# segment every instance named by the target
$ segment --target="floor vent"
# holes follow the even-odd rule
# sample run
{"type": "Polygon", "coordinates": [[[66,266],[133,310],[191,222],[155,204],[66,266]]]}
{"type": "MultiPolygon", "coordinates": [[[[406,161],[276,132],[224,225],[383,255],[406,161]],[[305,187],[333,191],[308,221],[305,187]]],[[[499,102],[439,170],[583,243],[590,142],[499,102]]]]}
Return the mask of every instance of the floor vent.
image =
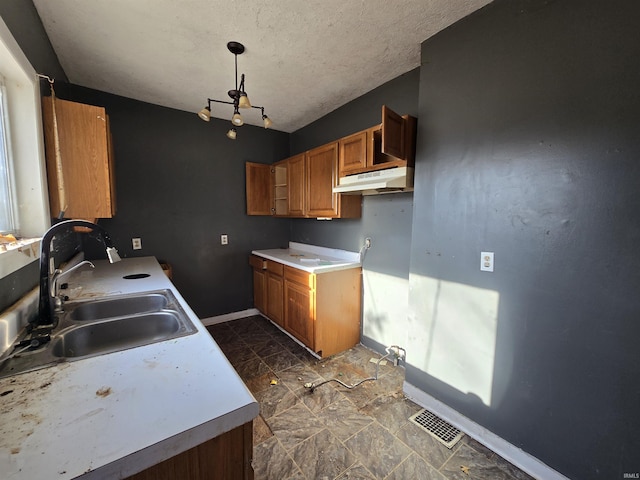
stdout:
{"type": "Polygon", "coordinates": [[[459,430],[445,421],[428,411],[424,409],[409,418],[409,420],[416,424],[448,448],[450,449],[462,438],[463,433],[459,430]]]}

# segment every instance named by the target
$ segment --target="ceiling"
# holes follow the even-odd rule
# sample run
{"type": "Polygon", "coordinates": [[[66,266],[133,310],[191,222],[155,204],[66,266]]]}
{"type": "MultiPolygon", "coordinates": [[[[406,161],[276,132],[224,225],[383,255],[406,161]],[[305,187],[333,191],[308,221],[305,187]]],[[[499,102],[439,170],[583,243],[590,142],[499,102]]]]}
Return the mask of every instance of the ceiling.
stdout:
{"type": "MultiPolygon", "coordinates": [[[[268,2],[257,0],[33,0],[53,47],[70,82],[83,86],[155,104],[196,113],[205,106],[207,98],[229,100],[226,91],[235,88],[234,58],[225,45],[232,40],[244,44],[246,51],[238,57],[238,72],[246,74],[245,89],[253,105],[263,106],[274,123],[272,128],[286,132],[295,131],[380,85],[420,65],[420,43],[492,0],[280,0],[268,2]]],[[[228,120],[234,112],[230,105],[213,104],[212,116],[228,120]]],[[[260,110],[242,111],[246,124],[262,125],[260,110]]]]}

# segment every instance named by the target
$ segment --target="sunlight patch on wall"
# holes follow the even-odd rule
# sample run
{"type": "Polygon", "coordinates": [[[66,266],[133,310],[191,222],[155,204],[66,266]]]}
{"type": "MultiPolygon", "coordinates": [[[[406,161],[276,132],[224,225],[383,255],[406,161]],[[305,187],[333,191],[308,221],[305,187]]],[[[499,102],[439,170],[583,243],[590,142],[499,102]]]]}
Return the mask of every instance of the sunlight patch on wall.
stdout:
{"type": "Polygon", "coordinates": [[[413,366],[464,393],[477,396],[487,406],[491,406],[491,401],[497,328],[497,316],[499,301],[499,293],[495,291],[418,275],[410,274],[408,338],[407,345],[407,362],[413,366]]]}
{"type": "Polygon", "coordinates": [[[405,346],[407,338],[408,292],[408,279],[372,271],[363,271],[364,295],[363,334],[381,344],[386,345],[396,345],[405,346]]]}

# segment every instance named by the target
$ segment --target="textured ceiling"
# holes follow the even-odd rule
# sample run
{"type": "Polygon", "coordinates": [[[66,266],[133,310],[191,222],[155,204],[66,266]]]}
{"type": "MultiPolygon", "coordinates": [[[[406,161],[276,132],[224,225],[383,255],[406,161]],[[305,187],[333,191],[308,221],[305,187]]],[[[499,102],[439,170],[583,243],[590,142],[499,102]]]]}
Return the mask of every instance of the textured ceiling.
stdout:
{"type": "MultiPolygon", "coordinates": [[[[252,104],[263,106],[274,123],[272,128],[287,132],[295,131],[378,86],[420,65],[420,43],[491,0],[282,0],[269,2],[262,0],[33,0],[62,67],[72,83],[155,104],[195,113],[206,105],[207,97],[228,101],[227,91],[235,87],[233,55],[225,47],[231,39],[245,44],[246,52],[238,57],[238,72],[246,74],[245,87],[252,104]]],[[[214,104],[212,116],[227,119],[233,114],[231,106],[214,104]]],[[[259,109],[242,114],[248,124],[261,125],[259,109]]]]}

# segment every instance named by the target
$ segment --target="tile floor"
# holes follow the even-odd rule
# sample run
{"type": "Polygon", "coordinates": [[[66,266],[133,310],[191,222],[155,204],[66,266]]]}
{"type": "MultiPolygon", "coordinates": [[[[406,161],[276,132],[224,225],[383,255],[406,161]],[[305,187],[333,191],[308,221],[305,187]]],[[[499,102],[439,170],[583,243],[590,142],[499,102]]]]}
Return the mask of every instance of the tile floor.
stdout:
{"type": "Polygon", "coordinates": [[[254,468],[256,480],[314,479],[331,480],[335,479],[504,480],[510,479],[531,480],[529,476],[468,436],[464,437],[450,450],[408,420],[420,407],[402,395],[404,370],[391,364],[380,367],[378,380],[366,382],[351,390],[332,382],[319,386],[312,394],[303,384],[337,378],[349,385],[375,374],[375,364],[369,360],[381,356],[360,345],[327,359],[318,360],[268,321],[259,315],[215,325],[207,328],[260,404],[260,416],[254,420],[254,468]]]}

